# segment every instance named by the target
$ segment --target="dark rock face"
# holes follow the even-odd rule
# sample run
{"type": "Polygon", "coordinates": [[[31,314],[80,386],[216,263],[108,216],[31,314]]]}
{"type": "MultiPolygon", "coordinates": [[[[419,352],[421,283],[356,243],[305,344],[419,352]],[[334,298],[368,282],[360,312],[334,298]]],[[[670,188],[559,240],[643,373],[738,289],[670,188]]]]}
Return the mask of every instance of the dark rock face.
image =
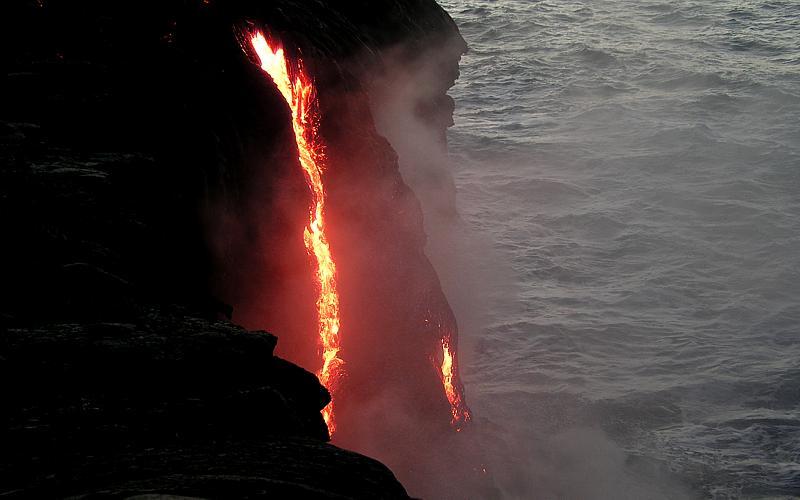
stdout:
{"type": "Polygon", "coordinates": [[[293,144],[288,112],[280,96],[240,44],[248,28],[269,27],[316,77],[323,116],[322,133],[328,145],[331,243],[340,265],[345,358],[350,372],[341,406],[343,443],[381,452],[403,442],[403,455],[392,464],[419,475],[415,454],[423,446],[448,446],[449,408],[439,381],[434,358],[439,337],[430,320],[457,326],[424,250],[425,235],[418,201],[399,174],[396,153],[375,128],[369,104],[372,78],[381,74],[388,50],[401,50],[410,62],[423,47],[444,47],[442,80],[419,108],[444,135],[453,106],[445,94],[457,73],[457,58],[465,48],[450,17],[432,0],[363,0],[343,2],[316,0],[176,0],[129,2],[46,0],[9,0],[0,7],[4,39],[6,87],[0,97],[0,218],[6,237],[0,247],[0,371],[5,404],[0,411],[4,445],[0,451],[0,493],[36,497],[159,494],[218,497],[403,498],[406,492],[385,465],[326,444],[327,434],[319,413],[329,397],[312,374],[274,355],[275,336],[234,327],[226,318],[253,330],[269,329],[279,334],[278,353],[311,370],[317,367],[313,286],[300,232],[306,220],[308,194],[293,144]]]}
{"type": "Polygon", "coordinates": [[[330,399],[313,374],[272,355],[277,338],[265,332],[247,332],[224,322],[198,319],[160,310],[142,317],[137,324],[112,323],[52,324],[35,328],[13,328],[4,333],[0,353],[4,405],[0,411],[3,446],[0,463],[0,492],[37,497],[74,495],[122,497],[150,493],[214,497],[245,497],[263,495],[298,495],[315,498],[403,498],[406,493],[386,467],[368,458],[324,444],[328,434],[319,412],[330,399]]]}
{"type": "Polygon", "coordinates": [[[6,402],[4,411],[11,434],[29,442],[66,439],[78,442],[88,440],[115,447],[119,443],[155,445],[173,436],[201,436],[205,439],[220,440],[234,437],[255,439],[276,434],[306,436],[324,441],[328,435],[318,413],[330,398],[312,374],[273,355],[276,338],[269,333],[245,331],[229,324],[176,315],[170,317],[159,311],[139,319],[138,324],[114,323],[51,324],[37,328],[11,329],[5,333],[2,349],[6,402]],[[35,415],[37,425],[30,425],[30,415],[35,415]],[[10,382],[24,379],[25,385],[10,382]]]}
{"type": "Polygon", "coordinates": [[[386,467],[374,460],[318,441],[286,438],[278,440],[232,440],[221,443],[162,446],[158,448],[127,450],[123,453],[101,457],[83,454],[66,457],[68,465],[60,475],[38,478],[36,483],[8,495],[30,498],[47,498],[68,495],[72,498],[176,498],[172,496],[196,498],[238,498],[385,499],[408,498],[403,488],[386,467]]]}

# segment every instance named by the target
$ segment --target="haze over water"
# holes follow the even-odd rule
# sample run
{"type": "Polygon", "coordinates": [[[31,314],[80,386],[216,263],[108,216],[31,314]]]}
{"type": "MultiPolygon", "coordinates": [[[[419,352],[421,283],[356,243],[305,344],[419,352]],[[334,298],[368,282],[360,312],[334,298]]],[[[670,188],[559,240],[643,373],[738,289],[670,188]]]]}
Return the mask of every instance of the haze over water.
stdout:
{"type": "Polygon", "coordinates": [[[573,495],[600,498],[684,495],[719,498],[800,496],[800,3],[793,1],[678,1],[614,0],[546,2],[527,0],[439,0],[457,22],[472,51],[463,58],[461,78],[450,94],[456,99],[456,123],[449,136],[461,212],[467,226],[490,241],[504,281],[485,288],[489,298],[487,326],[464,334],[475,347],[462,366],[470,402],[487,430],[518,422],[526,432],[502,445],[531,450],[520,472],[510,472],[500,451],[492,464],[508,497],[573,495]]]}

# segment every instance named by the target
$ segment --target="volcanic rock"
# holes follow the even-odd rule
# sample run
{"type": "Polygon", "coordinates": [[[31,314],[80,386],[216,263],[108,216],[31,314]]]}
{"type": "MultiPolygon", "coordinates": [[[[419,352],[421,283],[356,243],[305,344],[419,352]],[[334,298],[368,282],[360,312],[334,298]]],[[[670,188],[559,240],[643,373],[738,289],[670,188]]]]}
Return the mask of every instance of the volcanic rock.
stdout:
{"type": "MultiPolygon", "coordinates": [[[[391,471],[372,459],[327,444],[328,433],[319,413],[330,397],[313,374],[275,355],[275,348],[301,366],[312,367],[316,360],[313,284],[297,278],[308,274],[305,250],[297,235],[307,219],[307,191],[292,143],[288,110],[279,94],[252,61],[243,38],[250,29],[267,27],[280,37],[292,57],[302,57],[318,86],[323,114],[322,128],[337,177],[331,183],[332,221],[351,221],[350,233],[332,231],[331,243],[341,257],[350,345],[375,350],[349,353],[351,401],[342,414],[360,419],[361,406],[383,390],[414,418],[429,419],[434,430],[420,431],[414,443],[449,432],[449,409],[432,358],[440,341],[424,318],[436,316],[455,330],[455,321],[424,252],[425,238],[418,202],[399,174],[396,153],[375,129],[368,104],[370,75],[379,75],[388,49],[400,47],[408,60],[425,48],[445,46],[441,78],[419,110],[444,133],[452,115],[452,101],[444,94],[457,76],[457,60],[465,47],[450,17],[432,0],[363,0],[340,2],[317,0],[155,0],[110,2],[97,0],[7,0],[0,5],[6,83],[0,97],[0,299],[0,375],[2,379],[0,494],[13,497],[122,497],[165,494],[204,497],[403,498],[408,496],[391,471]],[[282,340],[259,330],[268,325],[282,340]]],[[[409,423],[373,429],[387,446],[400,440],[409,423]]],[[[346,433],[353,441],[362,429],[353,425],[346,433]]],[[[411,449],[399,464],[414,462],[411,449]]]]}

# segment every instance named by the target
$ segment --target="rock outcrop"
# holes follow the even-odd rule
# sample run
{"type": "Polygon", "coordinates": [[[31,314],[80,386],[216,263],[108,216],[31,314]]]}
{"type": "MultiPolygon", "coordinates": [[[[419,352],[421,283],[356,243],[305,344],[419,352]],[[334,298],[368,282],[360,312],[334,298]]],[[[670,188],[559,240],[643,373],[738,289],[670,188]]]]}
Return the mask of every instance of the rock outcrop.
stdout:
{"type": "Polygon", "coordinates": [[[96,0],[11,0],[0,6],[5,42],[5,88],[0,99],[0,219],[6,237],[0,247],[0,371],[4,403],[0,413],[4,445],[0,451],[0,495],[38,497],[161,494],[208,497],[403,498],[407,493],[385,465],[330,445],[319,411],[330,397],[311,373],[275,355],[276,339],[263,328],[278,334],[277,354],[313,371],[317,362],[312,285],[300,232],[306,217],[308,195],[291,138],[288,112],[279,94],[252,61],[242,40],[248,29],[269,27],[316,77],[323,116],[321,131],[329,147],[331,244],[339,259],[349,398],[342,401],[343,443],[382,454],[402,442],[403,455],[391,460],[403,478],[426,473],[414,464],[420,446],[447,446],[450,411],[438,378],[435,357],[442,323],[456,335],[455,320],[424,251],[425,237],[418,200],[401,178],[394,150],[375,128],[369,101],[372,79],[382,75],[389,51],[400,51],[409,63],[424,49],[443,47],[442,79],[421,106],[443,134],[453,107],[445,92],[457,74],[457,59],[465,47],[451,19],[433,0],[327,1],[319,0],[184,0],[103,2],[96,0]]]}
{"type": "Polygon", "coordinates": [[[309,498],[405,498],[405,491],[387,468],[375,461],[324,443],[328,434],[319,412],[330,398],[314,375],[273,355],[276,337],[264,332],[247,332],[225,322],[199,319],[162,309],[143,314],[135,323],[56,323],[26,328],[13,328],[4,332],[0,349],[0,372],[4,404],[0,413],[3,447],[0,456],[0,489],[6,496],[44,497],[83,496],[121,497],[154,494],[233,498],[266,495],[309,498]]]}

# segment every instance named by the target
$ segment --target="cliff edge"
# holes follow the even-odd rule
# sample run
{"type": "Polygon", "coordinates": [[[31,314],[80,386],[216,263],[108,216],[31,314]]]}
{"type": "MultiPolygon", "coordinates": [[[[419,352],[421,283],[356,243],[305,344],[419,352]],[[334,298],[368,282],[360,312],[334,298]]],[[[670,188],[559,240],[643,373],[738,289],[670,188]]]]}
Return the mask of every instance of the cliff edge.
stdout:
{"type": "MultiPolygon", "coordinates": [[[[429,359],[438,339],[426,326],[429,311],[455,324],[434,272],[423,252],[425,238],[418,203],[399,175],[396,154],[374,128],[369,107],[369,80],[385,63],[385,49],[402,45],[407,54],[435,44],[448,45],[449,62],[427,112],[446,127],[453,104],[443,94],[453,81],[463,44],[451,19],[433,0],[387,0],[332,3],[319,0],[102,2],[93,0],[12,0],[2,4],[5,89],[0,96],[0,218],[6,236],[0,248],[0,375],[2,379],[0,494],[12,497],[127,497],[153,494],[198,497],[407,498],[406,491],[386,465],[331,445],[320,411],[331,398],[313,374],[283,358],[310,368],[315,353],[309,284],[291,288],[293,269],[305,267],[305,252],[296,236],[307,210],[305,190],[296,162],[285,105],[243,48],[241,36],[248,28],[269,26],[314,72],[323,98],[323,133],[330,142],[331,163],[341,173],[331,184],[332,220],[350,222],[353,231],[335,233],[331,241],[341,257],[352,344],[365,346],[351,351],[351,399],[342,407],[353,423],[375,392],[389,387],[387,394],[424,415],[445,415],[435,429],[448,429],[449,408],[429,359]],[[380,360],[364,356],[374,346],[405,346],[378,378],[369,372],[380,360]],[[411,284],[428,299],[396,308],[388,305],[411,284]],[[399,373],[428,370],[426,381],[413,389],[396,382],[399,373]],[[393,341],[383,342],[374,332],[389,332],[393,341]],[[376,268],[392,271],[378,278],[376,268]]],[[[357,441],[359,428],[350,426],[350,441],[357,441]]]]}

